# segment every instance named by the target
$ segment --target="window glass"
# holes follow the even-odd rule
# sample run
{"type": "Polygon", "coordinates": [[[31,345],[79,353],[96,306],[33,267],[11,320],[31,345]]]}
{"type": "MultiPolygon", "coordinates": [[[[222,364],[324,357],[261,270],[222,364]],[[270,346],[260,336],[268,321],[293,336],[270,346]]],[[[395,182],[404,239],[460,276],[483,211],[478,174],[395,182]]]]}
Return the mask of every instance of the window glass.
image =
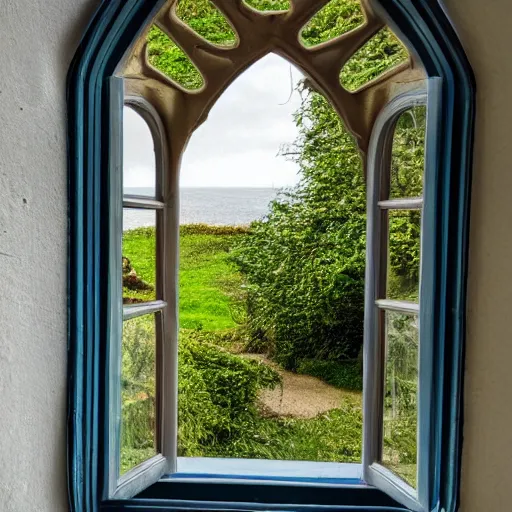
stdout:
{"type": "Polygon", "coordinates": [[[385,311],[385,374],[384,389],[382,463],[402,478],[414,488],[416,485],[417,459],[418,377],[419,327],[418,316],[391,311],[385,311]]]}
{"type": "Polygon", "coordinates": [[[399,198],[418,197],[422,195],[425,157],[426,115],[426,107],[422,105],[407,110],[400,115],[397,121],[393,137],[392,156],[390,175],[390,189],[389,198],[399,198]]]}
{"type": "Polygon", "coordinates": [[[153,136],[148,125],[142,117],[130,107],[125,106],[123,110],[123,191],[124,195],[135,195],[140,196],[155,197],[156,174],[155,151],[153,136]]]}
{"type": "Polygon", "coordinates": [[[158,315],[151,314],[123,321],[122,346],[121,392],[121,444],[120,471],[121,475],[148,459],[157,454],[156,443],[156,391],[155,387],[156,375],[156,334],[158,315]]]}
{"type": "Polygon", "coordinates": [[[386,298],[390,299],[417,302],[419,295],[420,253],[421,223],[421,210],[390,210],[387,212],[388,218],[388,252],[386,298]]]}
{"type": "Polygon", "coordinates": [[[178,17],[199,35],[211,43],[218,46],[225,47],[230,47],[236,44],[237,36],[226,18],[211,1],[201,1],[202,16],[198,16],[198,1],[191,2],[190,0],[179,0],[176,5],[176,13],[178,17]]]}
{"type": "Polygon", "coordinates": [[[349,91],[354,91],[365,85],[400,64],[406,62],[409,57],[408,52],[396,36],[387,27],[380,31],[358,50],[353,55],[346,63],[343,67],[340,74],[340,82],[343,87],[349,91]]]}
{"type": "Polygon", "coordinates": [[[204,79],[199,71],[184,51],[164,32],[156,26],[153,26],[148,35],[148,54],[150,64],[177,84],[187,90],[193,91],[201,89],[204,83],[204,79]]]}
{"type": "Polygon", "coordinates": [[[133,304],[156,300],[156,214],[155,210],[146,209],[124,208],[123,213],[123,233],[122,242],[123,270],[122,274],[123,284],[123,304],[133,304]]]}

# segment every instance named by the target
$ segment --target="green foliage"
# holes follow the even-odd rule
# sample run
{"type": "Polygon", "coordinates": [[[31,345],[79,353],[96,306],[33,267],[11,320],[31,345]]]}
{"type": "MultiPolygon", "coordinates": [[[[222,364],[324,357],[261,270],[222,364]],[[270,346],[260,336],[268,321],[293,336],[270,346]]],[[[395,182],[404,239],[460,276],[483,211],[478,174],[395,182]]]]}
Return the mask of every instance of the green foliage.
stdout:
{"type": "Polygon", "coordinates": [[[418,355],[418,319],[414,316],[392,312],[386,312],[387,349],[386,360],[386,372],[384,406],[384,427],[383,431],[384,455],[384,460],[390,463],[396,471],[413,484],[415,477],[410,467],[416,465],[417,455],[417,421],[418,355]]]}
{"type": "Polygon", "coordinates": [[[178,46],[162,31],[158,27],[153,26],[148,35],[148,55],[150,64],[184,88],[190,90],[200,89],[203,85],[204,81],[202,76],[185,52],[178,46]]]}
{"type": "Polygon", "coordinates": [[[259,11],[284,11],[290,9],[290,0],[243,0],[247,5],[259,11]]]}
{"type": "Polygon", "coordinates": [[[285,153],[292,154],[300,166],[302,179],[296,188],[282,192],[276,201],[271,204],[271,212],[264,221],[253,223],[249,235],[240,239],[232,256],[247,280],[249,326],[253,335],[287,368],[295,369],[301,359],[308,358],[339,360],[356,357],[361,347],[363,327],[366,212],[365,189],[361,160],[354,141],[343,128],[337,115],[325,99],[315,92],[306,96],[295,118],[301,135],[293,146],[285,149],[285,153]]]}
{"type": "MultiPolygon", "coordinates": [[[[296,369],[302,359],[341,360],[358,356],[362,343],[364,297],[366,194],[360,155],[353,140],[343,127],[335,111],[320,94],[303,89],[303,101],[294,118],[301,134],[293,145],[283,149],[283,153],[294,159],[300,166],[302,179],[296,188],[283,191],[271,205],[270,214],[262,221],[253,223],[248,237],[241,238],[232,256],[247,281],[248,323],[253,339],[249,346],[251,350],[267,351],[288,369],[296,369]]],[[[391,177],[391,193],[397,192],[402,197],[421,194],[424,158],[425,107],[417,107],[401,115],[395,131],[391,177]]],[[[417,300],[420,247],[420,214],[416,211],[391,213],[389,281],[396,290],[410,300],[417,300]]],[[[355,75],[353,84],[358,87],[365,77],[355,75]]],[[[384,37],[381,41],[385,50],[389,41],[384,37]]]]}
{"type": "Polygon", "coordinates": [[[307,46],[313,46],[328,41],[345,33],[363,24],[365,20],[360,4],[359,0],[332,0],[315,14],[305,26],[301,34],[301,40],[307,46]]]}
{"type": "MultiPolygon", "coordinates": [[[[339,408],[311,419],[262,417],[257,406],[257,395],[260,389],[279,385],[279,376],[272,368],[262,363],[229,353],[221,347],[229,348],[243,336],[243,328],[223,330],[180,330],[179,371],[179,451],[181,455],[202,456],[266,458],[285,460],[319,460],[349,462],[359,462],[361,457],[362,420],[360,399],[347,397],[339,408]]],[[[150,381],[154,373],[154,334],[151,315],[126,322],[123,341],[123,437],[121,460],[123,473],[153,455],[154,411],[154,382],[150,381]]],[[[241,235],[194,235],[181,232],[182,266],[192,268],[197,260],[203,261],[200,266],[216,268],[216,255],[227,256],[226,249],[241,235]],[[213,236],[219,239],[218,243],[202,243],[213,236]],[[195,250],[183,250],[192,246],[195,250]]],[[[239,288],[239,281],[225,277],[225,281],[233,283],[232,293],[239,288]]],[[[205,290],[210,287],[209,272],[203,272],[205,290]]],[[[235,268],[226,265],[221,272],[236,275],[235,268]]],[[[131,258],[135,268],[143,261],[134,254],[131,258]]],[[[221,295],[230,291],[213,284],[221,295]]],[[[143,244],[148,243],[147,238],[141,237],[137,240],[143,244]]],[[[210,313],[203,311],[206,319],[210,313]]]]}
{"type": "Polygon", "coordinates": [[[224,16],[214,5],[210,0],[195,0],[192,2],[189,0],[181,0],[177,3],[176,12],[178,17],[197,33],[208,41],[219,46],[231,46],[235,44],[237,37],[230,24],[224,16]]]}
{"type": "MultiPolygon", "coordinates": [[[[123,232],[122,247],[123,256],[129,260],[131,266],[136,272],[136,277],[146,283],[155,283],[156,271],[156,244],[155,229],[152,227],[142,227],[123,232]]],[[[129,287],[127,281],[123,289],[123,297],[140,301],[147,301],[155,299],[154,285],[146,288],[140,287],[129,287]]],[[[122,281],[126,281],[125,276],[122,281]]]]}
{"type": "Polygon", "coordinates": [[[387,27],[380,31],[353,55],[342,68],[340,75],[341,84],[349,91],[354,91],[392,68],[408,59],[408,52],[398,39],[387,27]]]}
{"type": "Polygon", "coordinates": [[[208,452],[208,456],[250,458],[277,460],[298,460],[344,462],[361,462],[362,432],[362,412],[359,402],[347,398],[338,408],[310,419],[284,418],[256,418],[254,422],[249,423],[239,437],[232,439],[230,443],[215,446],[208,452]]]}
{"type": "Polygon", "coordinates": [[[155,323],[153,314],[128,320],[123,323],[121,385],[122,414],[121,429],[121,471],[123,472],[143,461],[148,453],[155,454],[155,414],[156,410],[155,393],[155,323]]]}
{"type": "Polygon", "coordinates": [[[229,445],[253,423],[257,415],[255,403],[258,390],[263,387],[274,387],[279,381],[279,376],[272,368],[259,362],[234,355],[204,341],[200,332],[182,331],[180,335],[179,366],[179,390],[178,394],[179,412],[179,454],[185,456],[206,456],[223,444],[229,445]]]}
{"type": "Polygon", "coordinates": [[[357,360],[344,361],[340,362],[336,361],[325,361],[314,359],[304,359],[297,365],[297,373],[309,375],[319,378],[328,383],[334,386],[345,390],[362,391],[363,387],[362,376],[362,366],[361,361],[357,360]]]}
{"type": "Polygon", "coordinates": [[[227,329],[235,327],[239,319],[235,313],[240,309],[236,306],[243,300],[243,294],[241,277],[234,266],[228,259],[232,240],[240,235],[188,234],[182,237],[180,244],[179,303],[180,326],[184,328],[211,330],[227,329]]]}
{"type": "Polygon", "coordinates": [[[421,215],[419,211],[411,210],[398,210],[389,212],[389,242],[390,266],[395,275],[410,282],[418,283],[419,275],[420,253],[421,223],[421,215]]]}
{"type": "MultiPolygon", "coordinates": [[[[400,115],[395,128],[393,140],[390,179],[390,197],[395,198],[419,197],[423,192],[423,179],[425,156],[426,112],[426,106],[417,106],[406,111],[400,115]]],[[[390,219],[390,260],[391,268],[396,275],[402,278],[417,282],[419,277],[420,239],[421,218],[419,211],[409,211],[395,212],[390,219]]]]}
{"type": "Polygon", "coordinates": [[[180,225],[180,235],[239,235],[249,233],[249,227],[245,226],[217,225],[210,225],[202,223],[197,224],[192,224],[180,225]]]}
{"type": "MultiPolygon", "coordinates": [[[[232,263],[228,260],[232,239],[246,232],[248,228],[224,226],[208,226],[200,225],[181,225],[179,291],[179,310],[180,326],[186,328],[212,330],[233,328],[241,318],[243,311],[237,316],[238,306],[244,295],[241,285],[241,277],[232,263]]],[[[156,240],[154,227],[145,227],[123,232],[123,255],[129,259],[132,266],[140,278],[149,283],[155,283],[156,261],[156,240]]],[[[155,291],[141,290],[131,290],[125,287],[122,295],[139,301],[153,300],[155,291]]]]}

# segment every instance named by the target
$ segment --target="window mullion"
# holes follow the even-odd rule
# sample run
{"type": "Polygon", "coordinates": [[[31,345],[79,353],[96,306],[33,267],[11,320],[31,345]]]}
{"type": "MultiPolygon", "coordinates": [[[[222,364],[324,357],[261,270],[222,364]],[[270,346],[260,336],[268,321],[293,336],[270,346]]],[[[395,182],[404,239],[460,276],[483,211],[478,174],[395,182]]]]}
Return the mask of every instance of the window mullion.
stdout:
{"type": "Polygon", "coordinates": [[[123,197],[123,207],[126,208],[149,209],[154,210],[162,210],[166,205],[162,202],[154,199],[138,196],[125,194],[123,197]]]}
{"type": "Polygon", "coordinates": [[[378,206],[382,209],[391,210],[417,210],[422,209],[423,205],[423,197],[416,197],[414,198],[398,198],[383,200],[378,202],[378,206]]]}
{"type": "Polygon", "coordinates": [[[138,317],[162,311],[166,308],[167,304],[164,300],[158,300],[140,304],[123,306],[123,320],[127,320],[138,317]]]}
{"type": "Polygon", "coordinates": [[[375,302],[376,306],[380,309],[391,311],[406,313],[417,314],[419,313],[419,304],[414,302],[396,300],[386,299],[377,299],[375,302]]]}

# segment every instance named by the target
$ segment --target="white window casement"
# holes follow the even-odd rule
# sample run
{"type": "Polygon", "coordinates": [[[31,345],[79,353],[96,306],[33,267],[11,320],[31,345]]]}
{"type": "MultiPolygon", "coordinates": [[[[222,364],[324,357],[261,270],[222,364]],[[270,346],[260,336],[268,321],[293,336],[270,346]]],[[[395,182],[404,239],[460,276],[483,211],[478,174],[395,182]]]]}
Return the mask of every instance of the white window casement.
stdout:
{"type": "Polygon", "coordinates": [[[167,152],[164,129],[158,115],[151,105],[142,98],[124,96],[124,86],[122,78],[112,78],[111,83],[111,132],[112,136],[110,185],[111,211],[109,228],[111,245],[110,304],[109,331],[110,335],[109,374],[109,473],[108,498],[124,498],[133,496],[164,474],[175,470],[176,456],[177,405],[177,325],[176,320],[177,242],[171,238],[178,221],[175,201],[169,208],[169,199],[164,192],[169,188],[166,179],[167,152]],[[121,388],[125,380],[121,370],[123,357],[130,357],[122,351],[125,332],[135,330],[135,336],[148,339],[154,351],[147,355],[153,362],[154,376],[143,375],[135,386],[150,388],[148,414],[154,418],[154,443],[152,456],[140,464],[121,460],[121,446],[123,433],[121,388]],[[151,215],[156,226],[155,269],[155,288],[152,297],[146,303],[123,304],[123,267],[130,262],[123,257],[123,218],[141,213],[151,215]],[[123,185],[123,116],[128,109],[136,113],[147,126],[153,140],[155,154],[154,177],[154,188],[145,195],[131,194],[123,185]]]}
{"type": "Polygon", "coordinates": [[[431,323],[432,284],[429,280],[433,258],[433,242],[430,225],[420,221],[420,256],[418,280],[416,284],[417,298],[404,297],[390,288],[390,236],[394,231],[400,215],[417,212],[418,218],[431,217],[433,182],[436,173],[435,136],[440,122],[438,96],[440,80],[430,79],[425,89],[398,96],[384,108],[376,121],[369,149],[367,207],[367,256],[364,349],[364,477],[367,482],[381,488],[413,510],[428,510],[429,451],[422,449],[430,443],[432,361],[433,341],[428,327],[431,323]],[[392,152],[395,128],[400,116],[414,116],[414,110],[426,106],[425,164],[421,195],[400,197],[400,191],[392,183],[392,152]],[[394,463],[388,440],[401,421],[414,421],[417,425],[417,457],[408,467],[397,467],[394,463]],[[416,380],[417,388],[410,391],[409,418],[399,418],[394,406],[396,387],[402,384],[405,377],[416,380]]]}

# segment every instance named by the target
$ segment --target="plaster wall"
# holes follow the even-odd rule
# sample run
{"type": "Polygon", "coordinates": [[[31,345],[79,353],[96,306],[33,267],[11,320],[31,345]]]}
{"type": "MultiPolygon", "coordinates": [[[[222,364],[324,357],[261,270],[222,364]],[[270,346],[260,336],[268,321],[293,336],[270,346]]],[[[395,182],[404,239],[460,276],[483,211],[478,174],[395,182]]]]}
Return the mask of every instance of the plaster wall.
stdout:
{"type": "MultiPolygon", "coordinates": [[[[66,510],[66,472],[65,433],[66,403],[66,177],[65,77],[69,62],[98,0],[0,0],[0,397],[0,510],[54,512],[66,510]]],[[[512,237],[511,230],[512,208],[511,136],[512,114],[511,88],[512,6],[508,0],[445,0],[445,5],[458,30],[476,74],[478,90],[470,259],[468,343],[467,351],[462,496],[462,512],[510,511],[509,469],[512,457],[510,393],[512,389],[512,326],[510,308],[512,301],[512,237]]]]}
{"type": "Polygon", "coordinates": [[[67,226],[65,87],[66,73],[80,37],[93,12],[97,0],[0,0],[0,315],[0,511],[5,512],[57,512],[67,510],[65,433],[66,415],[66,259],[67,226]]]}
{"type": "Polygon", "coordinates": [[[477,84],[477,115],[472,194],[466,372],[465,391],[465,413],[461,512],[503,512],[511,510],[510,495],[512,452],[512,327],[511,316],[512,294],[512,174],[511,170],[512,152],[512,61],[510,57],[512,6],[509,0],[445,0],[445,6],[457,29],[475,73],[477,84]]]}

